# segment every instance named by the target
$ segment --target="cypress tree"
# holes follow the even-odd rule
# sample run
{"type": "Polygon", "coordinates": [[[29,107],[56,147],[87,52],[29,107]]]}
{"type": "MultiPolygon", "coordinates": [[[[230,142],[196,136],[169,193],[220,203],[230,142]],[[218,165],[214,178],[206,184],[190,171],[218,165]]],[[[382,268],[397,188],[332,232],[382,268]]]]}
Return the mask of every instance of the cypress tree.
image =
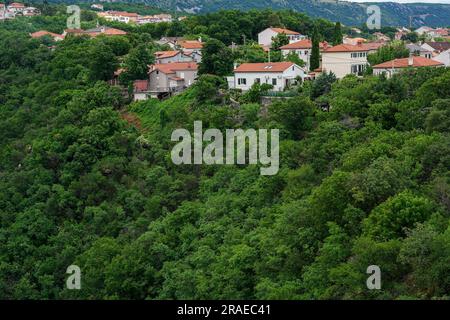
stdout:
{"type": "Polygon", "coordinates": [[[343,43],[343,37],[342,33],[341,26],[340,22],[336,22],[334,30],[333,43],[333,45],[338,45],[343,43]]]}
{"type": "Polygon", "coordinates": [[[312,36],[312,50],[310,60],[310,70],[312,71],[315,69],[319,68],[320,64],[320,60],[319,43],[319,34],[316,26],[314,28],[312,36]]]}

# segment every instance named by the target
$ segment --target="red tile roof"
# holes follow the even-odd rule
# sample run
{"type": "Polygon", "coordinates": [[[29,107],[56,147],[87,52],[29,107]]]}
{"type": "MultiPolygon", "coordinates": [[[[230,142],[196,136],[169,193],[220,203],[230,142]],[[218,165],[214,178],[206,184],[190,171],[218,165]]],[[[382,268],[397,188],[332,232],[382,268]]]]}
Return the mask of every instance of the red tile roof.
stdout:
{"type": "Polygon", "coordinates": [[[41,30],[30,34],[31,37],[34,38],[39,38],[45,36],[50,36],[54,38],[58,38],[63,39],[63,36],[59,34],[53,33],[45,30],[41,30]]]}
{"type": "Polygon", "coordinates": [[[155,71],[153,70],[158,70],[166,74],[171,74],[177,72],[175,71],[189,70],[194,71],[198,69],[198,65],[196,63],[192,62],[172,62],[174,63],[160,64],[155,64],[150,66],[150,72],[155,71]]]}
{"type": "Polygon", "coordinates": [[[437,51],[440,52],[445,51],[449,49],[450,49],[450,42],[443,41],[445,42],[426,42],[426,44],[427,44],[437,51]]]}
{"type": "MultiPolygon", "coordinates": [[[[280,49],[285,49],[283,50],[292,49],[308,49],[312,48],[312,41],[309,39],[306,39],[302,40],[285,45],[280,47],[280,49]]],[[[320,48],[323,48],[328,46],[328,44],[325,40],[325,42],[320,42],[319,45],[320,48]]]]}
{"type": "Polygon", "coordinates": [[[153,54],[157,57],[155,58],[168,58],[173,57],[180,53],[180,52],[175,50],[173,51],[158,51],[153,54]]]}
{"type": "Polygon", "coordinates": [[[144,92],[148,90],[148,80],[135,80],[133,83],[134,87],[134,91],[137,92],[144,92]]]}
{"type": "Polygon", "coordinates": [[[324,52],[352,52],[369,51],[369,49],[362,44],[360,45],[341,44],[331,47],[330,47],[324,50],[324,52]]]}
{"type": "Polygon", "coordinates": [[[136,13],[132,13],[124,11],[108,11],[104,13],[107,15],[119,16],[130,17],[138,17],[138,14],[136,13]]]}
{"type": "Polygon", "coordinates": [[[385,45],[385,43],[383,42],[368,42],[370,43],[365,43],[361,44],[361,46],[367,48],[369,50],[376,50],[381,47],[385,45]]]}
{"type": "Polygon", "coordinates": [[[298,32],[287,29],[283,28],[278,28],[270,27],[270,29],[278,33],[285,33],[287,35],[297,35],[300,33],[298,32]]]}
{"type": "Polygon", "coordinates": [[[376,65],[373,66],[373,68],[380,68],[384,69],[397,68],[418,67],[437,66],[443,65],[442,63],[434,60],[419,56],[414,56],[412,57],[413,61],[412,65],[409,65],[409,58],[394,59],[394,60],[389,61],[376,65]]]}
{"type": "Polygon", "coordinates": [[[238,66],[234,71],[235,73],[244,72],[282,72],[290,67],[295,64],[291,62],[274,62],[270,63],[244,63],[238,66]]]}
{"type": "Polygon", "coordinates": [[[179,41],[178,43],[182,48],[187,49],[200,49],[203,47],[203,43],[199,41],[195,40],[182,40],[184,41],[179,41]]]}
{"type": "Polygon", "coordinates": [[[19,8],[23,8],[26,6],[22,3],[14,3],[16,2],[12,3],[9,5],[8,6],[8,7],[19,8]]]}

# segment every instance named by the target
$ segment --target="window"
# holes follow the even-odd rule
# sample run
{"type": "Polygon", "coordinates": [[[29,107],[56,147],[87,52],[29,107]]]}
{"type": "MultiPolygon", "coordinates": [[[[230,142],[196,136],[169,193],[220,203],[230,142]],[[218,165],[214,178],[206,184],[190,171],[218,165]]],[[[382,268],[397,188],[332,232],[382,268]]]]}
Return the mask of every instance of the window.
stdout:
{"type": "Polygon", "coordinates": [[[276,86],[277,84],[277,79],[276,78],[272,78],[272,85],[276,86]]]}
{"type": "Polygon", "coordinates": [[[255,78],[254,83],[260,83],[260,78],[255,78]]]}
{"type": "Polygon", "coordinates": [[[359,75],[363,75],[362,74],[364,71],[366,67],[366,65],[364,64],[360,64],[356,65],[351,65],[351,73],[359,75]]]}
{"type": "Polygon", "coordinates": [[[238,85],[246,85],[246,78],[238,78],[238,85]]]}

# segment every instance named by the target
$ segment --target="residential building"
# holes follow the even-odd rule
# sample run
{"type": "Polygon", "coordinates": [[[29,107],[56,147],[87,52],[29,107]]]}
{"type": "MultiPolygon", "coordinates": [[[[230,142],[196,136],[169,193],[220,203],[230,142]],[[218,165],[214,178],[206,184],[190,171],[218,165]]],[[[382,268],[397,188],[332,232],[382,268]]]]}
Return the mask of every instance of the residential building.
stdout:
{"type": "Polygon", "coordinates": [[[432,55],[437,55],[446,50],[450,49],[450,42],[449,42],[443,41],[445,42],[425,42],[421,47],[426,50],[430,51],[434,54],[432,55]]]}
{"type": "Polygon", "coordinates": [[[34,38],[40,38],[46,36],[52,37],[54,41],[60,41],[64,39],[64,36],[59,34],[53,33],[45,30],[41,30],[30,34],[31,37],[34,38]]]}
{"type": "Polygon", "coordinates": [[[8,10],[17,14],[17,13],[21,13],[25,10],[26,6],[22,3],[13,2],[7,6],[8,10]]]}
{"type": "Polygon", "coordinates": [[[22,15],[25,16],[29,16],[27,17],[39,15],[41,14],[40,10],[34,7],[27,7],[22,11],[22,15]]]}
{"type": "Polygon", "coordinates": [[[299,78],[302,79],[305,77],[305,70],[291,62],[272,62],[270,63],[244,63],[235,68],[233,77],[227,77],[228,83],[230,88],[240,89],[244,91],[249,90],[254,83],[269,84],[273,86],[273,91],[282,91],[289,86],[296,83],[299,78]]]}
{"type": "Polygon", "coordinates": [[[91,9],[103,11],[104,7],[102,4],[92,4],[91,7],[91,9]]]}
{"type": "Polygon", "coordinates": [[[403,36],[405,36],[410,32],[402,31],[397,31],[394,36],[394,39],[397,40],[402,40],[403,36]]]}
{"type": "Polygon", "coordinates": [[[122,11],[107,11],[105,12],[98,12],[97,15],[109,21],[116,21],[128,24],[129,23],[136,23],[138,19],[139,15],[137,13],[133,13],[122,11]]]}
{"type": "Polygon", "coordinates": [[[162,98],[182,91],[191,85],[196,81],[198,66],[196,62],[171,62],[173,63],[155,64],[151,65],[149,71],[149,79],[148,94],[152,97],[162,98]]]}
{"type": "Polygon", "coordinates": [[[169,14],[160,14],[156,15],[140,16],[139,15],[137,22],[138,24],[155,23],[166,22],[170,22],[173,20],[171,15],[169,14]]]}
{"type": "Polygon", "coordinates": [[[272,38],[276,37],[278,34],[285,33],[289,40],[289,43],[295,42],[304,39],[306,39],[306,36],[302,35],[298,32],[282,28],[277,28],[269,27],[262,31],[258,34],[258,44],[265,46],[271,47],[272,43],[272,38]]]}
{"type": "Polygon", "coordinates": [[[408,68],[431,67],[441,67],[445,65],[438,61],[437,61],[419,56],[411,56],[407,58],[396,59],[372,66],[374,75],[379,75],[384,74],[388,77],[390,77],[396,73],[404,69],[408,68]]]}
{"type": "MultiPolygon", "coordinates": [[[[297,54],[300,59],[305,62],[305,69],[309,70],[310,63],[310,59],[312,48],[312,41],[309,39],[304,39],[299,41],[288,44],[280,47],[281,52],[284,57],[293,52],[297,54]]],[[[323,49],[328,47],[327,41],[319,43],[319,48],[322,52],[323,49]]]]}
{"type": "Polygon", "coordinates": [[[93,37],[95,37],[99,35],[114,36],[126,35],[128,33],[126,32],[115,28],[104,26],[99,26],[99,27],[91,29],[86,30],[82,33],[93,37]]]}
{"type": "Polygon", "coordinates": [[[365,45],[356,45],[343,44],[331,47],[330,47],[322,51],[322,72],[333,72],[337,78],[342,78],[349,74],[361,75],[364,71],[368,63],[367,58],[370,48],[365,45]]]}
{"type": "Polygon", "coordinates": [[[354,38],[348,37],[344,37],[343,40],[343,44],[347,44],[354,45],[361,44],[368,41],[367,40],[367,39],[359,37],[354,38]]]}
{"type": "Polygon", "coordinates": [[[379,42],[380,41],[389,42],[390,41],[390,37],[380,32],[376,32],[373,34],[379,42]]]}
{"type": "Polygon", "coordinates": [[[91,37],[95,37],[100,35],[111,36],[122,36],[127,34],[128,33],[119,29],[118,29],[105,26],[100,26],[95,28],[86,30],[78,29],[65,29],[63,32],[62,36],[66,36],[70,34],[70,35],[79,36],[87,35],[91,37]]]}
{"type": "Polygon", "coordinates": [[[447,50],[442,52],[438,55],[433,58],[433,60],[443,63],[446,67],[450,67],[450,49],[447,50]]]}
{"type": "Polygon", "coordinates": [[[423,35],[428,33],[429,32],[433,30],[433,28],[427,26],[423,26],[413,31],[419,35],[423,35]]]}
{"type": "Polygon", "coordinates": [[[133,93],[134,97],[133,98],[134,101],[147,100],[148,98],[149,81],[147,79],[145,80],[135,80],[133,83],[133,89],[134,87],[133,93]]]}
{"type": "Polygon", "coordinates": [[[406,44],[406,47],[409,51],[411,56],[412,55],[424,57],[430,59],[432,58],[432,51],[427,50],[416,44],[406,44]]]}
{"type": "Polygon", "coordinates": [[[183,37],[163,37],[159,40],[155,41],[157,44],[162,45],[168,45],[170,48],[175,49],[177,45],[178,42],[183,40],[183,37]]]}
{"type": "Polygon", "coordinates": [[[201,40],[201,39],[197,40],[181,40],[177,42],[176,46],[180,48],[185,53],[190,53],[194,52],[202,54],[201,53],[201,49],[203,48],[203,44],[201,40]]]}
{"type": "Polygon", "coordinates": [[[445,28],[437,28],[432,30],[427,33],[430,37],[435,38],[441,37],[445,37],[449,35],[449,30],[445,28]]]}
{"type": "Polygon", "coordinates": [[[202,59],[202,56],[201,51],[186,51],[186,50],[182,53],[186,56],[190,57],[192,61],[197,62],[195,63],[200,63],[202,59]]]}
{"type": "Polygon", "coordinates": [[[187,55],[182,52],[183,51],[174,50],[172,51],[158,51],[154,53],[155,57],[155,63],[159,64],[160,63],[184,62],[196,62],[191,55],[187,55]]]}
{"type": "Polygon", "coordinates": [[[368,50],[368,54],[374,53],[381,47],[387,44],[387,42],[382,41],[380,42],[372,42],[364,43],[360,44],[360,45],[368,50]]]}

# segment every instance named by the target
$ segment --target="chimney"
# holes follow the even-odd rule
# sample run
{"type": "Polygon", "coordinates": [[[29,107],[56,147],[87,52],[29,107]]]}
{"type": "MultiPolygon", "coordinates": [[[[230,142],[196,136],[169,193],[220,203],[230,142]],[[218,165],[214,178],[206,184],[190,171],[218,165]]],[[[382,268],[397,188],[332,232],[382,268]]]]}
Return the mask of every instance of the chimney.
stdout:
{"type": "Polygon", "coordinates": [[[202,38],[200,36],[198,39],[199,42],[202,42],[202,38]]]}
{"type": "Polygon", "coordinates": [[[234,61],[233,66],[234,71],[237,67],[238,66],[236,62],[235,63],[234,61]]]}
{"type": "Polygon", "coordinates": [[[413,66],[414,60],[413,62],[413,57],[411,54],[408,58],[408,66],[413,66]]]}

